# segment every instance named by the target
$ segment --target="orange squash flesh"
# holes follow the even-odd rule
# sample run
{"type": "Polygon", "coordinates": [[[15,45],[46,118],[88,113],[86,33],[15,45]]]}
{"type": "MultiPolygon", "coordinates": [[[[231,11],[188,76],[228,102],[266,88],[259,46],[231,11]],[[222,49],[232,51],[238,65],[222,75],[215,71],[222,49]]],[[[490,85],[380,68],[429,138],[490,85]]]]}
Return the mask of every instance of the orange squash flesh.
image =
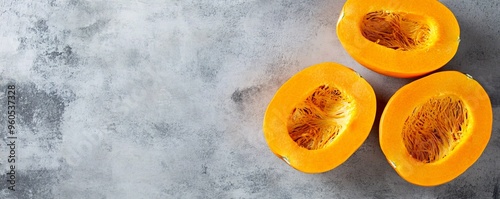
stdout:
{"type": "Polygon", "coordinates": [[[360,64],[378,73],[390,76],[405,78],[420,76],[433,71],[443,66],[452,59],[458,49],[460,32],[458,23],[454,15],[448,8],[438,1],[434,0],[408,1],[402,0],[397,1],[375,0],[346,0],[337,24],[337,35],[344,49],[360,64]]]}
{"type": "Polygon", "coordinates": [[[464,172],[480,157],[490,138],[492,127],[492,109],[490,100],[487,94],[480,84],[469,76],[455,71],[447,71],[445,72],[438,72],[422,78],[404,86],[395,93],[388,102],[382,114],[379,129],[379,139],[381,148],[390,164],[402,178],[411,183],[423,186],[433,186],[443,184],[456,178],[464,172]]]}
{"type": "Polygon", "coordinates": [[[336,63],[322,63],[307,68],[299,72],[282,85],[269,104],[264,117],[263,128],[265,138],[272,152],[296,169],[308,173],[319,173],[333,169],[348,159],[361,145],[367,137],[374,121],[376,108],[376,98],[372,86],[357,73],[351,69],[336,63]]]}

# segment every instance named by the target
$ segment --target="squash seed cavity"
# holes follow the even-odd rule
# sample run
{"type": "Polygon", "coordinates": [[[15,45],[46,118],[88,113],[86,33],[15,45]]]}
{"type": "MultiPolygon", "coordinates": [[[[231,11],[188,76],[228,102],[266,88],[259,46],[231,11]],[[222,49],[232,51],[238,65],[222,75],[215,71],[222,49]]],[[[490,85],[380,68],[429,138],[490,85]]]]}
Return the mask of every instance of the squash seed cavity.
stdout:
{"type": "Polygon", "coordinates": [[[406,119],[402,133],[404,143],[407,150],[412,157],[417,160],[426,163],[431,163],[439,160],[443,158],[454,149],[459,142],[463,135],[467,133],[468,119],[468,111],[464,103],[458,97],[451,95],[446,95],[432,98],[420,106],[416,107],[411,115],[406,119]]]}
{"type": "Polygon", "coordinates": [[[341,133],[342,133],[348,124],[351,118],[351,113],[354,107],[354,101],[348,95],[337,88],[326,85],[322,85],[315,89],[312,94],[294,108],[288,120],[288,131],[291,138],[300,146],[309,150],[314,150],[324,148],[330,143],[341,133]]]}
{"type": "Polygon", "coordinates": [[[364,17],[361,24],[361,31],[363,36],[367,39],[380,45],[397,50],[405,51],[424,48],[430,45],[429,39],[431,32],[429,25],[419,16],[411,14],[405,13],[381,11],[367,13],[364,17]]]}

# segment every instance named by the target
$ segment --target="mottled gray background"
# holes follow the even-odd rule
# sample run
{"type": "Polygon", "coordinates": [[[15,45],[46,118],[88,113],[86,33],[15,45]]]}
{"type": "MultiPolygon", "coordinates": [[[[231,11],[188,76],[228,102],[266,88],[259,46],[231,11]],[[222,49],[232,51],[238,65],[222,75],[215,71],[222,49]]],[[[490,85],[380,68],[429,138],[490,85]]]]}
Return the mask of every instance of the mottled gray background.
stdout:
{"type": "Polygon", "coordinates": [[[17,192],[6,190],[7,147],[5,142],[0,143],[1,198],[385,198],[500,198],[500,69],[500,17],[498,0],[473,1],[459,0],[442,0],[455,14],[461,27],[461,43],[457,54],[442,70],[459,70],[470,74],[483,85],[491,97],[495,120],[491,139],[481,158],[459,178],[445,185],[429,188],[414,186],[401,179],[386,162],[378,144],[378,124],[374,126],[369,138],[351,158],[335,170],[317,175],[304,174],[291,168],[272,154],[265,143],[261,127],[265,108],[280,85],[295,73],[310,65],[327,61],[339,62],[358,71],[373,85],[378,97],[380,112],[391,95],[400,87],[411,80],[385,77],[361,67],[342,48],[335,33],[335,26],[344,1],[320,0],[284,0],[280,1],[244,0],[215,1],[207,0],[133,1],[38,0],[34,1],[0,1],[0,88],[2,136],[5,141],[6,129],[6,84],[16,84],[18,101],[17,192]]]}

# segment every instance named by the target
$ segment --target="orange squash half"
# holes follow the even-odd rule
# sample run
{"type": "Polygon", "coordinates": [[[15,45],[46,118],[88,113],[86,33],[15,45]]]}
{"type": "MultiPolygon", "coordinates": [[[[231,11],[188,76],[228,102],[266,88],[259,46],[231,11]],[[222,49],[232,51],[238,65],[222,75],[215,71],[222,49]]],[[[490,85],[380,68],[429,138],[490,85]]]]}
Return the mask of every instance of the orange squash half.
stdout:
{"type": "Polygon", "coordinates": [[[443,66],[452,59],[458,49],[460,32],[458,23],[454,15],[448,8],[438,1],[434,0],[421,0],[417,1],[409,0],[347,0],[340,15],[337,25],[337,35],[344,49],[360,64],[376,72],[389,76],[406,78],[424,75],[443,66]]]}
{"type": "Polygon", "coordinates": [[[281,86],[269,104],[265,113],[263,124],[263,130],[265,138],[272,152],[295,169],[308,173],[319,173],[333,169],[348,159],[362,144],[367,137],[374,121],[376,108],[376,99],[374,91],[368,82],[357,73],[351,69],[336,63],[322,63],[302,70],[292,77],[281,86]]]}
{"type": "Polygon", "coordinates": [[[490,138],[492,129],[492,109],[489,97],[480,84],[469,76],[455,71],[447,71],[435,73],[417,80],[404,86],[395,93],[388,102],[382,114],[379,129],[379,139],[381,148],[390,164],[402,178],[411,183],[424,186],[433,186],[443,184],[456,178],[464,172],[480,157],[490,138]]]}

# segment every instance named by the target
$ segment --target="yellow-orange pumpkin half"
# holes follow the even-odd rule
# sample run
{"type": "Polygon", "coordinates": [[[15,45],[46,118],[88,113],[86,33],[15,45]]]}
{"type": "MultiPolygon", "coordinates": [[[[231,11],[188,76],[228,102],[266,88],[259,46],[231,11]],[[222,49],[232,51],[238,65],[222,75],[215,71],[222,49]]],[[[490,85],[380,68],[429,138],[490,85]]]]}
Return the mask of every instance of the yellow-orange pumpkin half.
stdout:
{"type": "Polygon", "coordinates": [[[367,137],[373,125],[376,109],[376,99],[374,91],[370,84],[357,73],[351,69],[336,63],[322,63],[307,68],[297,73],[281,86],[269,104],[264,117],[263,128],[265,138],[272,152],[295,169],[307,173],[318,173],[331,170],[344,162],[359,148],[367,137]]]}
{"type": "Polygon", "coordinates": [[[433,186],[443,184],[456,178],[464,172],[480,157],[490,138],[492,129],[492,109],[490,100],[486,92],[479,83],[467,75],[454,71],[438,72],[414,81],[402,87],[389,100],[382,114],[379,128],[379,139],[381,148],[390,164],[402,178],[411,183],[423,186],[433,186]]]}
{"type": "Polygon", "coordinates": [[[344,49],[360,64],[378,73],[390,76],[404,78],[420,76],[433,71],[443,66],[452,59],[458,49],[460,32],[458,23],[454,15],[448,8],[438,1],[434,0],[421,0],[417,1],[399,0],[388,1],[384,0],[347,0],[340,15],[337,25],[337,35],[344,49]]]}

